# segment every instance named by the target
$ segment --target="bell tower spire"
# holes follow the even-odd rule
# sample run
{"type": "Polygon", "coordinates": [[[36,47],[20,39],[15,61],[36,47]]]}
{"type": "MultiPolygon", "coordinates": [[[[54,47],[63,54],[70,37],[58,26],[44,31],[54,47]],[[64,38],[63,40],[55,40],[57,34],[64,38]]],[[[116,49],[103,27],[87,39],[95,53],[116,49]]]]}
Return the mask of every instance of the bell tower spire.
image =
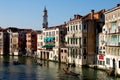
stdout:
{"type": "Polygon", "coordinates": [[[43,27],[44,28],[48,28],[48,22],[47,18],[48,18],[46,7],[45,5],[43,12],[43,25],[42,23],[43,27]]]}

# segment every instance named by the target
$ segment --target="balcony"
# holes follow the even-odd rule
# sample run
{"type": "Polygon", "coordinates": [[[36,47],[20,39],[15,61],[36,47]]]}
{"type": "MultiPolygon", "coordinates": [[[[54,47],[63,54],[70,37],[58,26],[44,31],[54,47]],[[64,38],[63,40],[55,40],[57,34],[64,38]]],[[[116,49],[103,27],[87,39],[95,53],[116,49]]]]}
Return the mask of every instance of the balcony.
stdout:
{"type": "Polygon", "coordinates": [[[116,29],[114,30],[110,30],[110,33],[116,33],[116,29]]]}
{"type": "Polygon", "coordinates": [[[107,45],[105,46],[120,46],[120,42],[112,43],[108,42],[110,43],[106,43],[107,45]]]}
{"type": "Polygon", "coordinates": [[[113,30],[109,30],[109,34],[118,33],[120,33],[120,26],[118,26],[118,28],[113,30]]]}

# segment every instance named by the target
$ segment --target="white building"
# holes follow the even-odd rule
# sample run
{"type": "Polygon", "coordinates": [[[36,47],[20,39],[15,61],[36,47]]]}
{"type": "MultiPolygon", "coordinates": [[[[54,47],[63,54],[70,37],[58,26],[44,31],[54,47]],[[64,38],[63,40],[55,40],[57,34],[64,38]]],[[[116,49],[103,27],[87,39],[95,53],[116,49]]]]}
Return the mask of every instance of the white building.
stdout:
{"type": "Polygon", "coordinates": [[[61,25],[59,26],[58,26],[46,28],[43,29],[43,44],[42,48],[41,52],[42,50],[41,54],[43,59],[47,59],[51,60],[60,61],[60,48],[64,45],[64,41],[65,37],[64,39],[66,29],[65,26],[66,25],[61,25]]]}
{"type": "Polygon", "coordinates": [[[105,54],[105,34],[103,33],[99,33],[99,37],[98,44],[99,45],[98,49],[97,62],[97,66],[102,69],[105,69],[105,59],[106,61],[105,54]]]}
{"type": "Polygon", "coordinates": [[[106,33],[106,37],[105,44],[106,42],[105,48],[106,46],[105,50],[106,58],[105,66],[108,68],[113,68],[117,74],[120,74],[120,4],[117,4],[117,6],[113,8],[108,10],[104,13],[105,15],[105,21],[106,33]]]}
{"type": "Polygon", "coordinates": [[[37,31],[37,53],[36,54],[38,58],[39,58],[43,57],[40,55],[40,50],[42,50],[43,42],[43,36],[42,31],[37,31]]]}
{"type": "Polygon", "coordinates": [[[78,66],[85,64],[86,64],[86,60],[85,62],[84,59],[82,56],[82,36],[83,38],[82,31],[82,24],[81,17],[83,16],[78,15],[74,15],[74,18],[69,20],[67,24],[67,32],[66,39],[68,50],[68,63],[78,66]]]}

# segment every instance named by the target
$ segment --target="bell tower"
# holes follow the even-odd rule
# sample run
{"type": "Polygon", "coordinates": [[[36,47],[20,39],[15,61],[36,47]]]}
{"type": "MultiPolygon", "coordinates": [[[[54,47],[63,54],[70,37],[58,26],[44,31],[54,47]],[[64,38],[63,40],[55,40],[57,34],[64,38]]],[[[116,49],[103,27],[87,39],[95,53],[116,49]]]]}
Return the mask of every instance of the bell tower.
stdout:
{"type": "Polygon", "coordinates": [[[43,14],[43,25],[42,23],[43,27],[44,28],[48,28],[48,22],[47,18],[48,18],[46,7],[44,7],[43,14]]]}

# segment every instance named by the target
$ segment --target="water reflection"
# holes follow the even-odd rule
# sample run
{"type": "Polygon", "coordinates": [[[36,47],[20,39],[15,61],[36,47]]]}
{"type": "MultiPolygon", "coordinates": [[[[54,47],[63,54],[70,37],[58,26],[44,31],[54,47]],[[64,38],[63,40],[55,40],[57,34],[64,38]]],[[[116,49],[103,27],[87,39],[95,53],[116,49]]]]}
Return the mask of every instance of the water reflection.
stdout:
{"type": "Polygon", "coordinates": [[[73,68],[71,67],[70,69],[76,72],[80,73],[80,76],[77,77],[65,74],[63,70],[66,66],[65,64],[59,64],[55,62],[51,62],[45,61],[40,60],[40,61],[43,65],[41,66],[37,65],[34,63],[34,59],[32,58],[26,57],[28,58],[23,57],[11,56],[10,57],[8,56],[6,57],[0,56],[0,80],[120,80],[120,78],[114,78],[107,76],[107,74],[105,72],[101,71],[88,68],[73,68]],[[19,60],[18,61],[23,64],[18,65],[14,65],[11,63],[15,60],[19,60]]]}

